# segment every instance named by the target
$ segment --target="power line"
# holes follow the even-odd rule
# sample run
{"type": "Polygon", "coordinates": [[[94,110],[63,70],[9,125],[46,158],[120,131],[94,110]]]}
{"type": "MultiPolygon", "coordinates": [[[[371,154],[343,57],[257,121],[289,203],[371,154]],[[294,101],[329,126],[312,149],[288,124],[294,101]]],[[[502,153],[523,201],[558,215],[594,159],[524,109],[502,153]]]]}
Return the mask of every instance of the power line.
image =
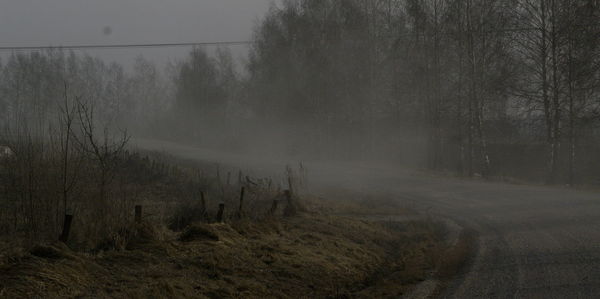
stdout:
{"type": "MultiPolygon", "coordinates": [[[[49,46],[0,46],[0,51],[6,52],[7,51],[26,51],[49,50],[66,50],[107,49],[139,48],[150,48],[173,47],[213,46],[235,46],[248,45],[254,43],[251,41],[219,41],[215,42],[192,42],[170,43],[149,43],[127,44],[89,44],[71,45],[49,46]]],[[[505,28],[507,29],[493,30],[496,31],[526,31],[534,28],[505,28]]],[[[411,36],[409,33],[401,33],[388,38],[395,38],[411,36]]],[[[439,35],[447,35],[449,34],[440,32],[439,35]]]]}
{"type": "MultiPolygon", "coordinates": [[[[47,50],[57,49],[66,50],[105,49],[141,48],[179,47],[208,46],[238,46],[249,45],[255,42],[251,41],[243,40],[245,41],[228,41],[206,42],[192,42],[170,43],[149,43],[127,44],[88,44],[52,46],[0,46],[0,51],[24,51],[47,50]]],[[[510,27],[488,30],[483,30],[484,33],[511,33],[537,31],[542,30],[537,27],[510,27]]],[[[423,35],[428,36],[432,36],[436,35],[441,36],[454,36],[455,34],[441,31],[436,34],[429,33],[423,35]]],[[[403,37],[408,37],[413,35],[413,33],[402,33],[387,37],[393,39],[403,37]]],[[[579,28],[596,27],[600,25],[599,23],[574,26],[579,28]]]]}
{"type": "Polygon", "coordinates": [[[247,45],[253,43],[250,41],[220,41],[216,42],[195,42],[173,43],[150,43],[142,44],[144,43],[136,44],[92,44],[72,45],[50,46],[0,46],[0,51],[19,51],[42,50],[50,50],[54,49],[73,50],[98,49],[111,49],[134,48],[149,48],[172,47],[182,47],[205,46],[230,46],[247,45]]]}

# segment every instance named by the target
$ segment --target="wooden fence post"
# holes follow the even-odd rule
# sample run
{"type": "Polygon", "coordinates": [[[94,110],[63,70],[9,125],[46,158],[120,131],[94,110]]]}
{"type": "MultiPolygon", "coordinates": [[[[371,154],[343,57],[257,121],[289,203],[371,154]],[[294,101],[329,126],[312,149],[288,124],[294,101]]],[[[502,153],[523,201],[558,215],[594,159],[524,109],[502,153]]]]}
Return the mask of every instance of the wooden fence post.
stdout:
{"type": "Polygon", "coordinates": [[[272,203],[272,204],[271,208],[269,212],[270,212],[270,215],[274,215],[276,212],[278,205],[279,201],[278,199],[274,199],[272,203]]]}
{"type": "Polygon", "coordinates": [[[245,187],[241,187],[240,196],[240,201],[239,205],[238,214],[241,218],[242,213],[243,205],[243,204],[245,189],[245,187]]]}
{"type": "Polygon", "coordinates": [[[140,205],[136,205],[135,208],[135,222],[139,224],[142,220],[142,206],[140,205]]]}
{"type": "Polygon", "coordinates": [[[62,234],[60,235],[59,240],[60,241],[64,243],[66,243],[68,240],[70,232],[73,216],[74,215],[66,214],[65,215],[62,234]]]}
{"type": "Polygon", "coordinates": [[[288,192],[291,194],[293,194],[293,187],[292,178],[290,174],[288,177],[288,189],[287,193],[288,192]]]}
{"type": "Polygon", "coordinates": [[[284,216],[292,216],[296,214],[296,212],[297,212],[295,203],[293,201],[292,194],[290,190],[284,190],[284,196],[287,202],[287,204],[284,211],[284,216]]]}
{"type": "Polygon", "coordinates": [[[225,205],[224,203],[220,203],[219,205],[219,209],[217,215],[217,222],[222,222],[223,218],[224,209],[225,205]]]}
{"type": "Polygon", "coordinates": [[[201,206],[203,214],[205,211],[206,213],[206,204],[204,191],[200,191],[201,206]]]}

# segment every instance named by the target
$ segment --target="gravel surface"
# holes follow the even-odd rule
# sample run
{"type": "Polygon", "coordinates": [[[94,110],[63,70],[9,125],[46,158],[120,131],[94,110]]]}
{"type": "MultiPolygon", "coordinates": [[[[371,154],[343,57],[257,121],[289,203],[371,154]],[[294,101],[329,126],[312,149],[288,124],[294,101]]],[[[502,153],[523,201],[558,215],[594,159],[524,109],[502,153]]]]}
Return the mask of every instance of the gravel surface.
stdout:
{"type": "MultiPolygon", "coordinates": [[[[316,163],[304,162],[308,170],[312,192],[326,196],[331,187],[343,188],[373,197],[380,196],[404,202],[409,206],[434,216],[446,217],[475,232],[478,237],[476,252],[466,269],[451,282],[442,297],[449,298],[600,298],[600,193],[579,191],[565,188],[517,185],[435,177],[398,169],[388,164],[326,163],[316,163]]],[[[188,158],[239,166],[263,174],[282,173],[283,166],[288,161],[267,157],[250,159],[237,155],[231,155],[168,143],[136,139],[137,146],[148,149],[161,150],[188,158]]]]}

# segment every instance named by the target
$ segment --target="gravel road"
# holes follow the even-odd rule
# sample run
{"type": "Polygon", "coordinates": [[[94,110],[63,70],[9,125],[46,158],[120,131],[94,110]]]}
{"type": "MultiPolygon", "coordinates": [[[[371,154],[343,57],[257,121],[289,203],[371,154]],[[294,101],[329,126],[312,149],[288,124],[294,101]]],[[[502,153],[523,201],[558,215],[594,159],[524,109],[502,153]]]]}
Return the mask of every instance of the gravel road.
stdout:
{"type": "MultiPolygon", "coordinates": [[[[372,196],[383,196],[401,201],[424,212],[450,218],[464,227],[475,232],[478,238],[476,251],[469,266],[453,280],[443,297],[448,298],[600,298],[600,193],[579,191],[564,188],[516,185],[434,177],[403,170],[394,169],[393,165],[371,165],[348,163],[303,163],[309,171],[310,183],[314,193],[325,192],[333,187],[343,188],[372,196]]],[[[170,143],[142,140],[134,140],[137,146],[148,149],[163,150],[182,157],[239,166],[261,174],[280,173],[285,163],[271,157],[249,159],[245,157],[204,150],[170,143]]]]}

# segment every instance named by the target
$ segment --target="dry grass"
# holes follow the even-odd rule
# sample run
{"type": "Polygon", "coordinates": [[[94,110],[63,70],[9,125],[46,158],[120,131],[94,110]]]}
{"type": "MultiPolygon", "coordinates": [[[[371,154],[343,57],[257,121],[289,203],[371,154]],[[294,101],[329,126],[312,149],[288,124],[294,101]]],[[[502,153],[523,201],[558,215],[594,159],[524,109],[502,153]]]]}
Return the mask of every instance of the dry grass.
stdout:
{"type": "MultiPolygon", "coordinates": [[[[327,200],[306,196],[281,201],[275,213],[270,212],[274,197],[283,194],[269,179],[247,178],[229,181],[233,170],[226,175],[218,167],[198,164],[155,153],[147,153],[148,157],[135,153],[125,153],[114,184],[108,189],[112,208],[101,215],[95,215],[91,200],[85,201],[76,209],[74,227],[68,245],[33,238],[20,239],[8,234],[0,242],[0,297],[10,298],[53,297],[124,297],[131,298],[184,297],[205,298],[240,297],[262,298],[267,297],[396,297],[406,292],[414,285],[428,278],[435,269],[439,269],[439,254],[445,253],[439,226],[428,221],[388,222],[379,223],[363,220],[367,215],[375,215],[374,219],[389,219],[381,216],[408,214],[405,208],[388,199],[371,198],[337,189],[336,197],[327,200]],[[133,204],[143,204],[144,221],[141,225],[133,222],[133,204]],[[225,223],[214,223],[218,203],[225,203],[225,223]],[[239,210],[240,190],[243,186],[245,193],[243,210],[239,210]],[[110,227],[102,226],[98,216],[113,220],[110,227]],[[294,203],[295,213],[290,213],[290,203],[294,203]],[[203,205],[201,191],[206,196],[203,205]]],[[[288,177],[294,178],[294,191],[302,187],[302,171],[294,175],[288,167],[288,177]]],[[[55,234],[49,233],[49,239],[56,240],[55,234]]]]}
{"type": "Polygon", "coordinates": [[[34,247],[26,253],[0,266],[0,297],[194,297],[198,298],[245,297],[342,297],[348,295],[363,297],[395,297],[407,291],[411,286],[425,279],[434,265],[428,255],[438,242],[430,226],[415,223],[393,228],[380,224],[349,218],[305,213],[296,217],[255,221],[239,221],[228,224],[196,224],[179,234],[173,234],[165,240],[161,233],[143,226],[137,230],[147,231],[139,234],[128,243],[125,250],[113,250],[92,254],[76,253],[63,245],[55,244],[34,247]]]}
{"type": "MultiPolygon", "coordinates": [[[[253,182],[248,184],[244,173],[244,181],[238,182],[237,177],[226,183],[223,173],[218,178],[216,165],[204,165],[180,159],[156,152],[134,153],[124,152],[117,161],[113,179],[105,187],[105,199],[100,198],[95,180],[98,175],[97,170],[89,162],[83,163],[73,193],[70,197],[66,211],[74,215],[73,226],[69,240],[69,246],[74,249],[87,251],[92,250],[122,247],[123,240],[129,238],[135,205],[144,205],[144,218],[149,218],[158,223],[167,223],[171,228],[180,229],[195,221],[214,222],[219,203],[226,203],[224,219],[228,220],[239,216],[239,206],[240,188],[245,187],[245,196],[243,209],[244,217],[258,219],[267,215],[274,196],[281,193],[264,179],[247,178],[253,182]],[[205,197],[205,203],[201,206],[201,192],[205,197]]],[[[30,245],[42,242],[53,242],[61,232],[65,212],[60,193],[56,188],[56,165],[45,167],[46,171],[37,178],[40,187],[32,190],[21,184],[14,184],[10,182],[24,182],[28,179],[21,173],[11,174],[19,179],[13,179],[5,170],[14,168],[12,164],[0,164],[0,219],[0,247],[3,238],[8,239],[9,243],[26,242],[30,245]]],[[[4,162],[17,163],[17,160],[4,162]]]]}

